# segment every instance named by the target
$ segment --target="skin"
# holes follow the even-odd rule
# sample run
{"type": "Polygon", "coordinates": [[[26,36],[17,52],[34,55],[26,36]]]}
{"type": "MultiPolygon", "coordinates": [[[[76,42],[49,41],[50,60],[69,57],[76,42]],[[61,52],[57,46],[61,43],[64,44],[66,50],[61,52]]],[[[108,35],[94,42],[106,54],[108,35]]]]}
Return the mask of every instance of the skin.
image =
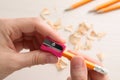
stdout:
{"type": "Polygon", "coordinates": [[[70,78],[69,76],[67,80],[109,80],[108,75],[104,75],[99,73],[92,70],[88,70],[84,61],[85,60],[91,61],[92,62],[101,66],[103,66],[101,63],[96,60],[93,59],[83,54],[77,53],[78,52],[69,51],[72,53],[78,55],[74,57],[73,57],[71,61],[71,68],[70,69],[71,73],[70,78]]]}
{"type": "Polygon", "coordinates": [[[59,42],[64,43],[64,40],[58,36],[56,32],[40,18],[16,18],[14,19],[0,19],[0,53],[0,80],[4,79],[6,77],[15,71],[21,69],[25,67],[29,67],[34,65],[50,63],[55,63],[57,62],[57,58],[51,54],[46,52],[40,51],[39,49],[40,45],[42,42],[44,38],[44,37],[48,36],[55,40],[59,42]],[[21,54],[19,53],[23,48],[28,49],[30,49],[30,52],[28,52],[25,54],[21,54]]]}
{"type": "MultiPolygon", "coordinates": [[[[63,39],[48,25],[40,18],[34,17],[32,18],[23,18],[5,19],[0,19],[0,80],[4,79],[5,78],[14,72],[23,68],[32,66],[42,64],[52,63],[56,63],[57,62],[57,58],[51,54],[46,52],[41,51],[39,48],[43,40],[47,35],[56,41],[57,41],[61,43],[65,43],[64,39],[63,39]],[[23,54],[19,52],[24,48],[26,49],[30,49],[30,52],[27,52],[23,54]]],[[[71,74],[69,78],[66,80],[88,80],[88,76],[93,80],[108,80],[106,75],[102,75],[93,71],[89,70],[87,70],[87,68],[84,62],[84,59],[86,59],[93,62],[97,64],[101,64],[90,58],[85,55],[80,54],[81,57],[74,57],[71,61],[71,74]],[[97,76],[94,76],[95,75],[97,76]]],[[[73,54],[76,53],[71,51],[73,54]]]]}

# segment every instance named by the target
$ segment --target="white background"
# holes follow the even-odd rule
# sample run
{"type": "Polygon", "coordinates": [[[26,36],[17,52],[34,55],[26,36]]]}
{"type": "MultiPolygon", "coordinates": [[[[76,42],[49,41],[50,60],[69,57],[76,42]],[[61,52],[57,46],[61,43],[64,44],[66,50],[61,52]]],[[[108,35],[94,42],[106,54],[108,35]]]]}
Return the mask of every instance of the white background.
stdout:
{"type": "MultiPolygon", "coordinates": [[[[92,54],[91,52],[86,53],[89,55],[93,55],[93,53],[95,53],[102,51],[105,55],[104,63],[105,67],[109,70],[109,74],[111,78],[111,80],[120,80],[119,71],[120,73],[120,10],[114,11],[109,13],[101,14],[96,14],[88,13],[89,10],[93,8],[97,5],[103,2],[108,1],[106,0],[97,0],[90,3],[86,5],[69,12],[64,13],[64,9],[68,7],[73,3],[80,0],[0,0],[0,17],[5,18],[27,17],[39,16],[37,17],[39,17],[41,9],[45,8],[45,7],[50,9],[51,10],[51,14],[50,19],[54,21],[55,20],[59,18],[61,18],[63,22],[64,25],[70,25],[68,24],[74,25],[75,29],[78,25],[78,24],[84,21],[86,21],[89,23],[94,25],[95,30],[99,31],[103,31],[107,33],[107,35],[99,44],[95,44],[99,46],[97,46],[96,51],[94,49],[92,54]]],[[[66,80],[66,79],[69,75],[69,66],[64,70],[59,72],[57,71],[55,66],[53,65],[39,65],[41,66],[36,66],[29,68],[27,68],[17,71],[5,79],[6,80],[66,80]]],[[[66,32],[63,31],[65,30],[61,30],[60,32],[59,30],[60,35],[64,38],[67,39],[70,33],[66,32]]]]}

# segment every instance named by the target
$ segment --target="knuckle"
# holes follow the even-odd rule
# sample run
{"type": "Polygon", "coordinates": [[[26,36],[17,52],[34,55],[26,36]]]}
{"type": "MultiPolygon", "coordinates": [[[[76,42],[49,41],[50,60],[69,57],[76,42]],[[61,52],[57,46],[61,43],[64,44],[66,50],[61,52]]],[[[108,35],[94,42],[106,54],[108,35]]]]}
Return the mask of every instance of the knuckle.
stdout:
{"type": "Polygon", "coordinates": [[[45,62],[44,58],[45,56],[39,53],[35,53],[37,54],[33,54],[32,61],[32,63],[33,65],[44,64],[45,62]]]}
{"type": "Polygon", "coordinates": [[[38,63],[38,57],[39,53],[35,53],[37,54],[33,54],[32,59],[32,63],[33,65],[37,65],[38,63]]]}
{"type": "Polygon", "coordinates": [[[17,70],[21,69],[21,61],[18,57],[14,55],[15,56],[11,56],[10,59],[9,68],[12,70],[17,70]]]}

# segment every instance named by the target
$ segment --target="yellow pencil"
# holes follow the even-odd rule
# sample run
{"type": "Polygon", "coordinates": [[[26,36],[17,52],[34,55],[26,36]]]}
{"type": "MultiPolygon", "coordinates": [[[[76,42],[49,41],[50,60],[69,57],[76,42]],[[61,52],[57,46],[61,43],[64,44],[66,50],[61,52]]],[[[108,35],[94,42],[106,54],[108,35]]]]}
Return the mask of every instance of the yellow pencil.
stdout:
{"type": "Polygon", "coordinates": [[[96,12],[99,13],[103,13],[115,10],[120,9],[120,4],[116,4],[118,5],[109,6],[111,7],[104,8],[96,12]]]}
{"type": "Polygon", "coordinates": [[[120,0],[111,0],[109,1],[104,3],[98,6],[92,10],[90,11],[97,11],[101,9],[109,6],[115,3],[120,2],[120,0]]]}
{"type": "Polygon", "coordinates": [[[95,1],[93,0],[82,0],[70,6],[69,8],[65,9],[65,11],[68,11],[73,9],[78,8],[78,7],[88,3],[88,2],[95,1]]]}
{"type": "MultiPolygon", "coordinates": [[[[98,65],[91,62],[87,60],[85,60],[85,62],[87,66],[87,68],[90,68],[88,69],[96,71],[102,74],[107,74],[107,70],[104,68],[98,65]]],[[[63,52],[62,56],[63,56],[70,60],[76,55],[74,54],[73,54],[66,50],[66,51],[63,52]]]]}

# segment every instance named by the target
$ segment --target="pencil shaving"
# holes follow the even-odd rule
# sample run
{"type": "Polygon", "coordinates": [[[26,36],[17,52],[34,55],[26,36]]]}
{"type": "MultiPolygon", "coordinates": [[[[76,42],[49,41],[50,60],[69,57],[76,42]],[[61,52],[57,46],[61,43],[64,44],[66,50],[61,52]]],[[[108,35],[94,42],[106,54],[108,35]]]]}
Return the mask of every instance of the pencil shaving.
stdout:
{"type": "Polygon", "coordinates": [[[52,27],[54,26],[54,23],[52,21],[48,20],[46,21],[48,24],[49,25],[52,27]]]}
{"type": "Polygon", "coordinates": [[[41,12],[42,15],[49,15],[50,13],[50,12],[48,8],[44,8],[41,12]]]}
{"type": "Polygon", "coordinates": [[[57,30],[61,28],[62,28],[62,24],[61,19],[60,19],[56,20],[56,21],[53,26],[53,29],[57,30]]]}
{"type": "Polygon", "coordinates": [[[104,54],[103,53],[100,53],[96,54],[96,55],[100,62],[103,62],[104,58],[104,54]]]}
{"type": "Polygon", "coordinates": [[[86,37],[85,36],[85,34],[89,33],[88,32],[92,27],[87,25],[87,24],[83,22],[83,23],[80,24],[79,27],[76,32],[74,32],[71,36],[70,34],[69,40],[74,46],[74,50],[78,50],[76,51],[81,50],[87,50],[91,49],[91,43],[89,39],[88,41],[86,37]],[[85,38],[85,40],[83,44],[83,42],[82,38],[83,39],[84,36],[85,38]]]}
{"type": "Polygon", "coordinates": [[[85,46],[84,50],[90,50],[92,48],[92,44],[90,40],[86,40],[85,46]]]}
{"type": "Polygon", "coordinates": [[[80,24],[77,30],[78,31],[76,31],[72,34],[69,36],[69,40],[72,45],[74,46],[74,50],[91,50],[93,41],[98,40],[103,38],[106,34],[103,32],[98,33],[94,30],[92,25],[89,25],[84,22],[80,24]]]}
{"type": "Polygon", "coordinates": [[[80,24],[78,29],[77,32],[84,34],[88,33],[86,32],[91,28],[89,27],[88,27],[84,22],[80,24]]]}
{"type": "Polygon", "coordinates": [[[58,19],[54,24],[51,20],[47,20],[48,25],[50,25],[54,30],[58,30],[58,29],[62,28],[61,21],[58,19]]]}
{"type": "Polygon", "coordinates": [[[65,62],[63,58],[58,59],[58,62],[56,64],[57,70],[60,71],[66,68],[67,67],[67,63],[65,62]]]}
{"type": "Polygon", "coordinates": [[[104,38],[103,37],[107,34],[104,32],[99,33],[97,35],[98,39],[104,38]]]}
{"type": "Polygon", "coordinates": [[[56,22],[54,24],[54,26],[60,26],[61,24],[61,19],[60,19],[56,20],[56,22]]]}
{"type": "Polygon", "coordinates": [[[107,34],[103,32],[98,33],[93,30],[93,32],[92,30],[89,37],[88,35],[88,38],[93,40],[97,39],[101,39],[107,34]]]}
{"type": "Polygon", "coordinates": [[[71,44],[75,45],[79,42],[80,42],[81,37],[80,37],[78,34],[76,38],[76,34],[71,34],[69,37],[69,42],[70,40],[71,44]]]}
{"type": "Polygon", "coordinates": [[[74,47],[74,50],[76,51],[80,51],[78,50],[81,49],[81,47],[82,47],[80,43],[78,45],[77,43],[74,47]]]}
{"type": "Polygon", "coordinates": [[[70,32],[73,32],[73,26],[71,25],[68,26],[63,29],[70,32]]]}
{"type": "Polygon", "coordinates": [[[44,20],[46,20],[46,17],[42,14],[40,14],[40,17],[44,20]]]}

